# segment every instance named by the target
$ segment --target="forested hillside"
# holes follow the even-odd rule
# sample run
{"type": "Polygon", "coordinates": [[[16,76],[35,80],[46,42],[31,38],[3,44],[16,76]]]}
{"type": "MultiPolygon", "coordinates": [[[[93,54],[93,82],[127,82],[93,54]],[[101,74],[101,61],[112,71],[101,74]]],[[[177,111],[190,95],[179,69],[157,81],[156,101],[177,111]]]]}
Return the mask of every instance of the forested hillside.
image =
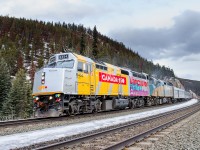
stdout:
{"type": "Polygon", "coordinates": [[[179,78],[179,79],[184,87],[185,87],[186,90],[191,90],[198,95],[200,95],[200,81],[196,81],[192,80],[179,78]]]}
{"type": "Polygon", "coordinates": [[[151,74],[157,75],[158,78],[162,78],[164,76],[174,76],[174,72],[169,68],[162,66],[158,64],[154,66],[153,62],[147,60],[141,57],[130,49],[125,47],[122,43],[115,41],[108,37],[103,35],[97,31],[96,26],[92,29],[86,28],[82,25],[78,25],[67,23],[60,23],[46,22],[34,20],[28,20],[23,18],[19,19],[6,16],[0,16],[0,57],[3,57],[9,67],[11,75],[15,75],[17,71],[21,68],[25,68],[33,81],[33,76],[36,69],[42,67],[47,60],[52,54],[66,51],[66,49],[70,49],[74,52],[78,53],[116,65],[124,67],[127,67],[136,71],[142,71],[146,73],[151,74]]]}

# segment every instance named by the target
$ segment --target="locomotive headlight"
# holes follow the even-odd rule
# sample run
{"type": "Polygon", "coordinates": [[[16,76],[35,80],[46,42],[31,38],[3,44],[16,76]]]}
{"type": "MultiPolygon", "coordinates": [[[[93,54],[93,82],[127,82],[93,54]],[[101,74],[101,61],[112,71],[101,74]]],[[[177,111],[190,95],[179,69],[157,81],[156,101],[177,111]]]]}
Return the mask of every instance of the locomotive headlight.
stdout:
{"type": "Polygon", "coordinates": [[[41,84],[45,84],[45,72],[42,72],[41,83],[41,84]]]}
{"type": "Polygon", "coordinates": [[[34,98],[37,100],[39,100],[39,97],[34,98]]]}
{"type": "Polygon", "coordinates": [[[50,95],[49,100],[53,99],[52,95],[51,97],[50,95]]]}

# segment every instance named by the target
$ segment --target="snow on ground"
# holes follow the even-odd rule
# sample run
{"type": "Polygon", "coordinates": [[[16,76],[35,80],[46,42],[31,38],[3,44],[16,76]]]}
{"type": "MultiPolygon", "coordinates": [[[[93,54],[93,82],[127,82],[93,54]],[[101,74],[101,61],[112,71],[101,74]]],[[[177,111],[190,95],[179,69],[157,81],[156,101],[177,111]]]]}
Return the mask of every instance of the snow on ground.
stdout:
{"type": "Polygon", "coordinates": [[[198,100],[194,99],[178,105],[172,106],[167,107],[149,111],[133,114],[105,119],[86,122],[74,124],[63,126],[55,127],[39,130],[22,133],[12,134],[13,135],[0,136],[0,149],[4,150],[19,147],[27,146],[36,143],[48,141],[63,137],[74,135],[97,129],[106,127],[119,124],[119,123],[123,123],[138,119],[147,117],[170,111],[188,106],[194,104],[198,102],[198,100]]]}

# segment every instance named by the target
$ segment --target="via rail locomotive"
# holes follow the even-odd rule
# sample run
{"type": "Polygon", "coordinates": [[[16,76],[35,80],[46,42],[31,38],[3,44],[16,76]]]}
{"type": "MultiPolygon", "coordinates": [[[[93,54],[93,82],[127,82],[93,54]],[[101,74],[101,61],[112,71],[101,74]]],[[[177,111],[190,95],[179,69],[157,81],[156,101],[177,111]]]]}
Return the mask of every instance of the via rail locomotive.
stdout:
{"type": "Polygon", "coordinates": [[[103,62],[96,61],[84,56],[69,52],[67,53],[56,54],[50,58],[48,64],[46,66],[35,73],[33,89],[34,103],[35,116],[40,117],[61,116],[66,114],[71,115],[83,113],[99,112],[99,111],[119,109],[131,108],[155,105],[173,102],[191,98],[191,94],[182,89],[174,87],[171,83],[167,83],[161,80],[156,79],[146,74],[133,71],[129,69],[116,66],[103,62]]]}

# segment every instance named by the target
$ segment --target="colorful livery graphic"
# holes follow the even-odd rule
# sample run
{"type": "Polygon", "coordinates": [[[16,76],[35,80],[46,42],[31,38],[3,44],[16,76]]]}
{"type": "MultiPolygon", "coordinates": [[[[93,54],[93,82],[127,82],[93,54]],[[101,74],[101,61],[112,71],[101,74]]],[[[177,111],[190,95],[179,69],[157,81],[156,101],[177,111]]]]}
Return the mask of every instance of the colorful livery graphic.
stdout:
{"type": "Polygon", "coordinates": [[[148,81],[144,79],[140,79],[135,77],[131,77],[130,80],[130,96],[149,96],[148,87],[148,81]]]}
{"type": "Polygon", "coordinates": [[[59,54],[56,54],[50,58],[48,64],[35,73],[33,89],[34,103],[35,116],[39,117],[58,116],[67,114],[72,115],[82,113],[97,112],[107,110],[131,108],[155,105],[165,103],[174,102],[178,100],[187,99],[191,98],[191,94],[182,89],[176,88],[171,84],[154,78],[144,73],[135,72],[130,69],[116,66],[103,62],[98,61],[73,53],[63,53],[59,54]]]}

